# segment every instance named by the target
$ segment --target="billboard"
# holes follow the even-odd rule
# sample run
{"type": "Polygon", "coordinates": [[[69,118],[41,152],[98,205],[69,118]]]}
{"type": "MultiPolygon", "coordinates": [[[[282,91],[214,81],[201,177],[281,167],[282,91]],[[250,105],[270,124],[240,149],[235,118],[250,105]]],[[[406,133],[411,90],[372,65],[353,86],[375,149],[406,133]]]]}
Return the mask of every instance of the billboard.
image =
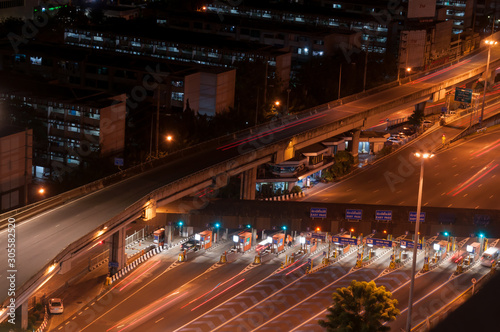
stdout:
{"type": "Polygon", "coordinates": [[[407,30],[401,32],[400,55],[399,63],[401,68],[407,68],[405,67],[415,68],[424,67],[425,50],[425,46],[427,33],[426,30],[407,30]]]}
{"type": "Polygon", "coordinates": [[[310,218],[326,218],[327,214],[327,208],[310,208],[310,218]]]}
{"type": "Polygon", "coordinates": [[[362,218],[362,210],[360,209],[346,209],[346,219],[351,220],[361,220],[362,218]]]}
{"type": "Polygon", "coordinates": [[[417,18],[434,17],[436,9],[436,0],[409,0],[408,7],[408,18],[417,18]]]}

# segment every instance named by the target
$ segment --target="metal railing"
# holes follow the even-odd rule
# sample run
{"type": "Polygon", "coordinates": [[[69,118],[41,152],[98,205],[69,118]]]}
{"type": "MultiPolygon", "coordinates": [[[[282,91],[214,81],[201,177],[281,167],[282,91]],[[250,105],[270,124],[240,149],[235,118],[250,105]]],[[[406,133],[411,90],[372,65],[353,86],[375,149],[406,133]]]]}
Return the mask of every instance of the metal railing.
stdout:
{"type": "Polygon", "coordinates": [[[109,260],[109,248],[101,253],[89,258],[89,270],[93,269],[94,268],[109,260]]]}
{"type": "Polygon", "coordinates": [[[483,276],[474,284],[446,305],[440,308],[440,309],[420,323],[411,329],[412,332],[426,332],[437,326],[440,322],[446,318],[449,313],[453,311],[462,304],[468,299],[475,293],[476,293],[478,288],[482,287],[492,276],[492,273],[488,273],[483,276]]]}
{"type": "Polygon", "coordinates": [[[145,228],[144,228],[135,232],[131,235],[125,238],[125,247],[127,247],[134,243],[134,242],[139,241],[145,238],[145,228]]]}

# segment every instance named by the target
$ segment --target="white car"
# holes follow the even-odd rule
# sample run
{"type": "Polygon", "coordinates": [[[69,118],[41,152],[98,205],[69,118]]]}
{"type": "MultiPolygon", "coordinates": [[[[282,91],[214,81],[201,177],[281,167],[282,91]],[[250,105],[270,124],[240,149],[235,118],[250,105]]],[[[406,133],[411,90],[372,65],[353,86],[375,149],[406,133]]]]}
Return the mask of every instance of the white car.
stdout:
{"type": "Polygon", "coordinates": [[[53,298],[49,300],[49,312],[52,314],[62,314],[64,309],[62,300],[59,298],[53,298]]]}
{"type": "Polygon", "coordinates": [[[401,144],[402,142],[401,140],[395,137],[390,137],[386,140],[394,144],[401,144]]]}

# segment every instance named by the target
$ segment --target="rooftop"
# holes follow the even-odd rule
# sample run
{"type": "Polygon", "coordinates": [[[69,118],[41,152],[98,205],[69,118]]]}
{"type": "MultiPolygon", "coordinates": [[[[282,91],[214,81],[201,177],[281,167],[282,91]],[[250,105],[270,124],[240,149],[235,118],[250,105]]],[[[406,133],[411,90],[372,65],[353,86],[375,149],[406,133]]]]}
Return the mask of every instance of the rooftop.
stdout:
{"type": "Polygon", "coordinates": [[[104,108],[119,102],[109,99],[115,96],[97,90],[83,89],[78,89],[54,85],[42,79],[37,79],[24,75],[18,74],[14,74],[4,71],[0,71],[0,93],[8,94],[21,97],[25,97],[60,103],[65,103],[97,108],[104,108]]]}

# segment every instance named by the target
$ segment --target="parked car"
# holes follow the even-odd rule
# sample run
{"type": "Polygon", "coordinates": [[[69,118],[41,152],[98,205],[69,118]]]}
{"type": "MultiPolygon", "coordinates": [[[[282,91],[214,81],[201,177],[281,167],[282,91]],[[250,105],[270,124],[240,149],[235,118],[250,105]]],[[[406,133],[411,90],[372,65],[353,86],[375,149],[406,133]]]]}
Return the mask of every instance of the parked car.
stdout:
{"type": "Polygon", "coordinates": [[[423,122],[423,126],[425,127],[429,127],[433,125],[433,122],[429,120],[424,120],[423,122]]]}
{"type": "Polygon", "coordinates": [[[389,137],[387,140],[387,141],[392,143],[393,144],[401,144],[402,142],[399,138],[393,137],[389,137]]]}
{"type": "Polygon", "coordinates": [[[194,250],[194,251],[198,250],[197,243],[197,242],[195,239],[191,239],[185,242],[181,245],[181,250],[191,251],[194,250]]]}
{"type": "Polygon", "coordinates": [[[61,299],[59,298],[53,298],[49,300],[49,306],[48,304],[49,310],[49,312],[52,314],[62,314],[64,310],[63,303],[61,299]]]}

